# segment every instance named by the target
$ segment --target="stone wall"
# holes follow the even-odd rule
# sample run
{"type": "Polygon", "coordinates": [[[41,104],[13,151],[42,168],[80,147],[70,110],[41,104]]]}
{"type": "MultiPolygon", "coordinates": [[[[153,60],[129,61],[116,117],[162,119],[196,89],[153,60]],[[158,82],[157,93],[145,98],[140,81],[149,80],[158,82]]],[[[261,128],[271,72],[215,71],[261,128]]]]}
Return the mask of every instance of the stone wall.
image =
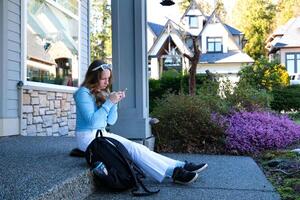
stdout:
{"type": "Polygon", "coordinates": [[[28,89],[23,89],[22,124],[22,135],[31,136],[72,136],[75,134],[76,114],[76,110],[75,103],[73,97],[73,93],[61,92],[53,92],[36,90],[28,89]]]}

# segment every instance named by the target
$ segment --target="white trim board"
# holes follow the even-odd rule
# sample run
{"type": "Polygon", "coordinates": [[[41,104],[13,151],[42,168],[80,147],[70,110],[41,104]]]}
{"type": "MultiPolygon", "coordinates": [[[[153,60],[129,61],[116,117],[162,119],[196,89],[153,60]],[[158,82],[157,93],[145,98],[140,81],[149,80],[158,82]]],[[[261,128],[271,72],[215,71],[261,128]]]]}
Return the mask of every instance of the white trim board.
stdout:
{"type": "Polygon", "coordinates": [[[20,125],[19,118],[2,118],[4,119],[0,119],[0,137],[3,136],[19,135],[19,127],[20,125]]]}

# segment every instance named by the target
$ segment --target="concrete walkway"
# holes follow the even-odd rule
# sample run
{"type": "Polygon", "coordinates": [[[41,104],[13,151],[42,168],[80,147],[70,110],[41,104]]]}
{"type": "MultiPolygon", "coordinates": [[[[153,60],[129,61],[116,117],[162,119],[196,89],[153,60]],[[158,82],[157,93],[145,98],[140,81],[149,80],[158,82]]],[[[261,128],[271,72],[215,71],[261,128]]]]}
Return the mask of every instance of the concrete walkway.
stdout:
{"type": "MultiPolygon", "coordinates": [[[[117,193],[113,193],[102,190],[95,191],[89,171],[83,158],[75,158],[68,156],[69,151],[75,146],[75,138],[69,137],[29,137],[16,136],[12,137],[0,137],[0,199],[12,199],[16,200],[21,199],[84,199],[88,200],[109,199],[132,199],[130,192],[117,193]]],[[[197,199],[210,200],[214,199],[247,200],[275,200],[280,199],[279,195],[274,190],[254,161],[250,157],[230,156],[213,156],[194,154],[165,154],[173,158],[198,162],[207,162],[209,165],[208,169],[201,173],[198,179],[195,183],[188,186],[183,186],[174,184],[169,180],[165,180],[161,185],[150,179],[145,180],[145,184],[150,188],[158,188],[161,190],[158,194],[148,197],[142,198],[157,199],[197,199]]]]}

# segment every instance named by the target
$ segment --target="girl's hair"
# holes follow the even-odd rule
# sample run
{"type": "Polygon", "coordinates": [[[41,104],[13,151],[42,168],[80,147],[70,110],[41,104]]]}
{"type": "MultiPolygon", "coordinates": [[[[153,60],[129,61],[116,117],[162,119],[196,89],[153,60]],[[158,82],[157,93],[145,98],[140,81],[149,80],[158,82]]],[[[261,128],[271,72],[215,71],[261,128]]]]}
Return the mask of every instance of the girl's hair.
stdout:
{"type": "Polygon", "coordinates": [[[105,68],[106,69],[110,70],[110,74],[109,83],[108,87],[104,90],[100,91],[97,90],[98,85],[101,78],[102,73],[104,69],[103,67],[99,67],[102,65],[106,64],[104,61],[100,60],[94,60],[90,65],[86,73],[85,78],[81,86],[88,88],[95,97],[96,101],[96,104],[99,106],[105,102],[106,98],[110,92],[109,88],[110,89],[112,81],[112,72],[110,68],[105,68]]]}

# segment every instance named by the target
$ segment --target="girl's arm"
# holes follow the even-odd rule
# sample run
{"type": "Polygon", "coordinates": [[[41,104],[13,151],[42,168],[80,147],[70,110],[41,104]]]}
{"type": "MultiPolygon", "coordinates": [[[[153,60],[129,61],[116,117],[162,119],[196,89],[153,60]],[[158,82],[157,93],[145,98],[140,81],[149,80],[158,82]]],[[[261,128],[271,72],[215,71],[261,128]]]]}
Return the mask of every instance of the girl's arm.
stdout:
{"type": "MultiPolygon", "coordinates": [[[[111,109],[114,105],[109,99],[105,101],[105,102],[99,109],[95,109],[95,106],[93,96],[87,91],[79,91],[76,95],[75,99],[78,111],[76,112],[80,112],[81,115],[86,123],[87,123],[92,127],[106,127],[106,122],[107,124],[109,114],[111,109]]],[[[116,122],[116,118],[115,120],[112,114],[110,117],[111,118],[110,120],[116,122]]]]}
{"type": "Polygon", "coordinates": [[[116,104],[112,106],[109,112],[107,119],[107,123],[111,125],[115,124],[117,120],[118,116],[117,108],[117,104],[116,104]]]}

